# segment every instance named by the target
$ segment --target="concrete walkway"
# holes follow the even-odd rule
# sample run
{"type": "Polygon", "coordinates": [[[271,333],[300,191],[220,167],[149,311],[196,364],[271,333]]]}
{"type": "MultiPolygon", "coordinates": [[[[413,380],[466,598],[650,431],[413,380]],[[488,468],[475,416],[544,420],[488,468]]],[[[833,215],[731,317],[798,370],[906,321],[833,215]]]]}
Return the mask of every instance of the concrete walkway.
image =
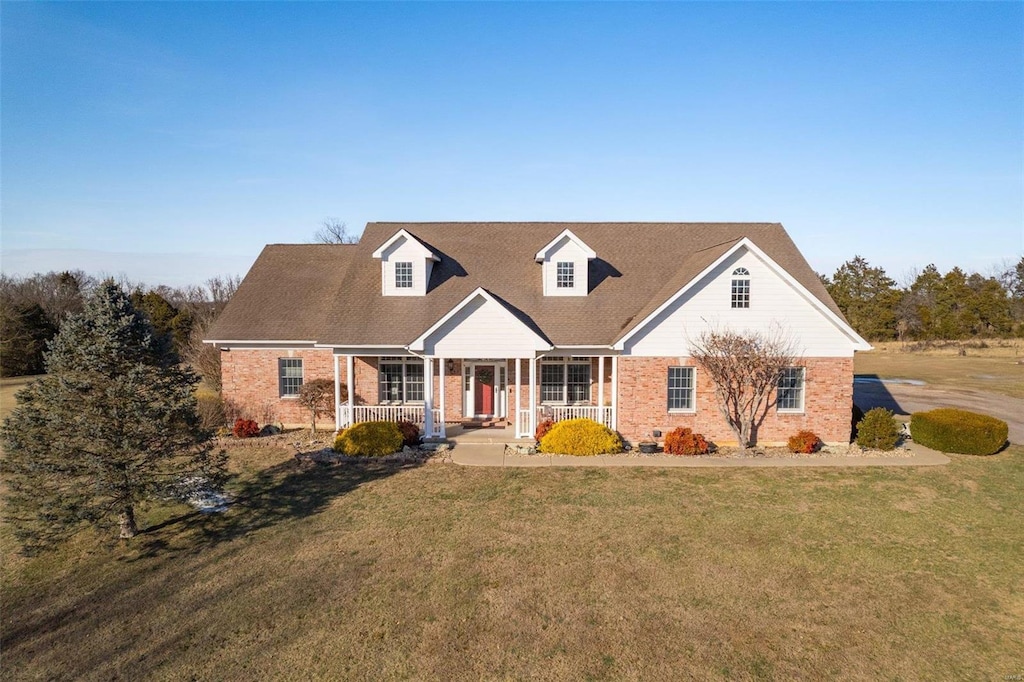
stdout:
{"type": "Polygon", "coordinates": [[[833,457],[753,458],[747,459],[659,456],[646,456],[608,455],[592,457],[578,457],[554,455],[506,455],[504,443],[464,442],[459,440],[450,452],[454,463],[466,466],[501,467],[679,467],[699,468],[720,467],[758,467],[762,468],[803,467],[935,466],[948,464],[951,460],[943,454],[913,443],[908,444],[913,455],[906,457],[833,457]]]}

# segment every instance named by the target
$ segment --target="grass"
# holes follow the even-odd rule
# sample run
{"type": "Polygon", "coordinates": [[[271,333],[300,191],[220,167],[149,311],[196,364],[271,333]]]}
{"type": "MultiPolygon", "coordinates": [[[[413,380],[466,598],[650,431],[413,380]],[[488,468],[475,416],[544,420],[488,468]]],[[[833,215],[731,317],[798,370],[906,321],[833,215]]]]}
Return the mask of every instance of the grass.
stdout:
{"type": "Polygon", "coordinates": [[[921,349],[909,344],[894,342],[876,342],[874,351],[856,353],[855,358],[855,373],[874,375],[884,378],[899,378],[920,379],[937,388],[990,392],[1017,398],[1024,398],[1024,340],[990,340],[982,344],[978,342],[949,342],[930,348],[921,349]],[[961,347],[966,355],[959,355],[961,347]]]}
{"type": "Polygon", "coordinates": [[[0,379],[0,421],[7,416],[16,403],[15,396],[25,385],[38,378],[38,376],[27,376],[0,379]]]}
{"type": "Polygon", "coordinates": [[[807,470],[479,469],[445,465],[409,466],[355,465],[299,470],[285,452],[251,447],[232,454],[239,503],[224,515],[204,517],[176,508],[151,509],[145,522],[156,526],[128,546],[105,547],[85,532],[60,551],[32,559],[12,558],[4,565],[3,669],[13,678],[325,679],[787,679],[1000,679],[1024,673],[1024,552],[1019,537],[1024,518],[1024,447],[1014,446],[991,458],[956,456],[948,467],[807,470]]]}

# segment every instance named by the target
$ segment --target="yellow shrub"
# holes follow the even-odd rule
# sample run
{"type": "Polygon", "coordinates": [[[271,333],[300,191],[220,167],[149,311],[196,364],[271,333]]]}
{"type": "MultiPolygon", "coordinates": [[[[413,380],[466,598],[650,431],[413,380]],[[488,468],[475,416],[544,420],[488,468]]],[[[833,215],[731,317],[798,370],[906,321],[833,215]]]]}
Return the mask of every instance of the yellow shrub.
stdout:
{"type": "Polygon", "coordinates": [[[622,451],[622,442],[618,434],[601,424],[589,419],[582,418],[557,422],[542,438],[538,448],[540,452],[580,456],[591,456],[601,454],[614,454],[622,451]]]}
{"type": "Polygon", "coordinates": [[[390,455],[402,449],[403,443],[403,436],[399,427],[395,422],[379,421],[358,423],[344,430],[335,439],[334,450],[350,456],[363,456],[374,457],[390,455]]]}

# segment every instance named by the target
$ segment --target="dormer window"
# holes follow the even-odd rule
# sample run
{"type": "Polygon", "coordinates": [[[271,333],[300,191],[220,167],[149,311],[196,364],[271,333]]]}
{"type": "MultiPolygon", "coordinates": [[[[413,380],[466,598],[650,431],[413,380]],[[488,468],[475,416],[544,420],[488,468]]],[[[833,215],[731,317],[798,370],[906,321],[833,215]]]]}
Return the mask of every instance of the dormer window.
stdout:
{"type": "Polygon", "coordinates": [[[556,281],[556,287],[560,289],[570,289],[574,288],[574,262],[570,261],[557,262],[556,281]]]}
{"type": "Polygon", "coordinates": [[[544,296],[586,296],[589,292],[589,261],[596,259],[596,252],[569,230],[565,229],[535,255],[536,261],[542,264],[542,281],[544,296]]]}
{"type": "Polygon", "coordinates": [[[413,262],[395,262],[395,289],[411,289],[413,286],[413,262]]]}
{"type": "Polygon", "coordinates": [[[750,308],[750,273],[746,268],[740,267],[732,271],[731,292],[731,307],[735,309],[740,308],[750,308]]]}
{"type": "Polygon", "coordinates": [[[418,239],[406,230],[401,229],[383,244],[373,253],[373,257],[381,260],[382,296],[422,296],[426,295],[434,263],[439,262],[440,258],[418,239]]]}

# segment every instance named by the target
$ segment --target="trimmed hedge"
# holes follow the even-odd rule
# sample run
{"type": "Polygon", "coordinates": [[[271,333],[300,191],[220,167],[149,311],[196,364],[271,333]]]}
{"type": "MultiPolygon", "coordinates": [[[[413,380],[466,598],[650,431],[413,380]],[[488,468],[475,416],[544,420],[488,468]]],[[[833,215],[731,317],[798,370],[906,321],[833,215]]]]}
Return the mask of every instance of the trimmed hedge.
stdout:
{"type": "Polygon", "coordinates": [[[807,430],[801,430],[789,438],[787,443],[789,451],[795,454],[811,454],[817,452],[822,446],[822,442],[816,434],[807,430]]]}
{"type": "Polygon", "coordinates": [[[239,418],[235,422],[232,432],[236,438],[245,438],[258,437],[260,430],[260,428],[256,422],[252,420],[239,418]]]}
{"type": "Polygon", "coordinates": [[[901,425],[894,417],[892,412],[882,407],[876,407],[867,412],[857,426],[857,432],[856,441],[858,445],[864,448],[888,451],[894,449],[900,439],[901,425]]]}
{"type": "Polygon", "coordinates": [[[1008,426],[1006,422],[989,416],[952,408],[940,408],[929,411],[913,413],[910,426],[911,435],[915,442],[933,449],[949,453],[980,455],[990,455],[996,453],[1005,445],[1008,435],[1008,426]]]}
{"type": "Polygon", "coordinates": [[[358,423],[342,431],[335,439],[334,450],[349,456],[378,457],[390,455],[402,449],[403,445],[403,434],[398,424],[390,421],[372,421],[358,423]]]}
{"type": "Polygon", "coordinates": [[[605,426],[591,419],[582,418],[559,421],[543,437],[538,445],[538,451],[546,453],[579,456],[591,456],[601,454],[614,454],[622,451],[622,441],[618,434],[605,426]]]}
{"type": "Polygon", "coordinates": [[[415,448],[419,446],[421,441],[421,436],[419,427],[415,424],[407,420],[401,420],[396,423],[403,437],[403,445],[411,448],[415,448]]]}

